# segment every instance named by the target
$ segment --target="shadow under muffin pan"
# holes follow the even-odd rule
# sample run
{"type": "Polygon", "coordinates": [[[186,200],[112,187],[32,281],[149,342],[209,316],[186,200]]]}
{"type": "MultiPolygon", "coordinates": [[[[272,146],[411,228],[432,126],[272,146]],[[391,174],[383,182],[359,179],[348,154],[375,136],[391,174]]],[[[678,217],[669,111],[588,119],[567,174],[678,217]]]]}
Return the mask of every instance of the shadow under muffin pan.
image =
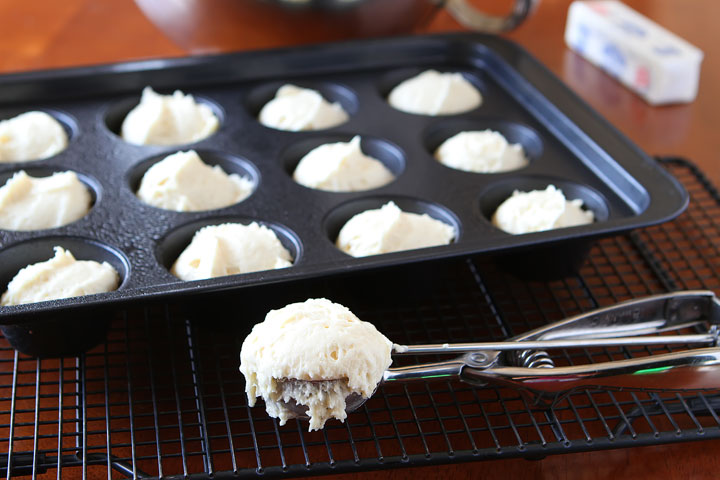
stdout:
{"type": "MultiPolygon", "coordinates": [[[[36,166],[80,171],[98,183],[102,198],[84,219],[51,231],[19,232],[0,231],[0,260],[15,252],[18,258],[31,259],[23,250],[48,239],[73,249],[64,239],[81,238],[107,247],[127,261],[123,284],[117,291],[84,297],[0,308],[0,324],[24,324],[47,315],[72,321],[75,308],[108,307],[117,309],[126,303],[183,296],[183,302],[202,302],[203,295],[278,284],[472,254],[521,255],[550,248],[587,245],[594,239],[669,220],[685,209],[688,197],[681,185],[586,105],[522,49],[504,39],[471,33],[369,40],[285,49],[166,60],[160,70],[156,61],[0,76],[0,118],[34,109],[62,112],[77,123],[68,149],[36,166]],[[218,158],[240,160],[256,181],[255,193],[239,204],[207,212],[172,212],[145,205],[136,198],[133,189],[145,167],[162,156],[189,148],[217,154],[218,158]],[[297,259],[292,267],[185,283],[169,274],[168,267],[195,230],[220,219],[254,220],[276,228],[297,259]],[[336,248],[334,237],[343,222],[366,206],[376,208],[391,198],[400,205],[454,224],[459,237],[449,245],[354,259],[336,248]],[[221,116],[221,126],[215,134],[190,146],[161,147],[131,145],[113,133],[148,85],[165,94],[178,89],[210,103],[221,116]],[[372,191],[336,193],[306,188],[292,181],[292,163],[319,141],[348,140],[358,134],[368,146],[375,141],[397,179],[372,191]],[[545,184],[545,180],[582,197],[600,220],[590,225],[511,236],[490,225],[489,210],[513,189],[545,184]],[[435,117],[404,113],[389,106],[385,96],[396,83],[428,69],[460,72],[481,89],[483,100],[479,107],[463,114],[435,117]],[[494,128],[526,146],[531,162],[520,171],[492,174],[475,174],[445,167],[433,158],[432,150],[446,137],[464,128],[494,128]],[[256,120],[259,110],[285,82],[319,90],[330,101],[341,101],[351,118],[335,128],[312,132],[286,132],[265,127],[256,120]]],[[[20,263],[0,263],[3,292],[20,263]]],[[[20,169],[18,164],[0,164],[0,175],[20,169]]],[[[530,273],[551,274],[529,262],[523,266],[530,273]]]]}

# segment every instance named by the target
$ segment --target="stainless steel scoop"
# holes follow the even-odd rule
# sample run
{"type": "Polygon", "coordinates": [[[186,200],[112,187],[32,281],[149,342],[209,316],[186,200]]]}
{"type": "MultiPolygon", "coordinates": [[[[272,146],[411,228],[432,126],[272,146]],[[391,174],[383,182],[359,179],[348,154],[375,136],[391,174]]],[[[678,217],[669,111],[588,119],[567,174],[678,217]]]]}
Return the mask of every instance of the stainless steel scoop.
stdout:
{"type": "MultiPolygon", "coordinates": [[[[712,291],[687,291],[651,296],[624,302],[571,317],[531,331],[503,342],[394,346],[394,355],[443,354],[463,353],[458,357],[448,361],[392,368],[385,372],[381,383],[458,379],[474,386],[496,384],[520,390],[535,405],[549,405],[577,389],[700,390],[720,388],[720,350],[717,346],[720,320],[720,302],[712,291]],[[692,345],[707,347],[629,359],[574,366],[557,367],[545,350],[557,348],[608,347],[614,346],[692,345]],[[657,335],[690,327],[702,327],[707,333],[685,335],[657,335]]],[[[346,400],[348,413],[358,408],[368,399],[351,394],[346,400]]],[[[302,417],[306,409],[301,405],[285,405],[302,417]]]]}

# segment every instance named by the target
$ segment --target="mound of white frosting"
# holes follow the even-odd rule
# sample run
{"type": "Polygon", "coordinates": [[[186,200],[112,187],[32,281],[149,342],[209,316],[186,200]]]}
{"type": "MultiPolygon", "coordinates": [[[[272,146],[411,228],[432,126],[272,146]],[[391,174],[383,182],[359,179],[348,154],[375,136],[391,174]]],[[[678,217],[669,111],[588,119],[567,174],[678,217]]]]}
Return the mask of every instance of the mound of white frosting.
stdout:
{"type": "Polygon", "coordinates": [[[441,73],[434,70],[428,70],[416,76],[402,82],[392,89],[388,97],[389,104],[396,109],[409,113],[428,115],[448,115],[466,112],[477,108],[482,102],[481,93],[459,73],[441,73]]]}
{"type": "Polygon", "coordinates": [[[292,401],[307,406],[310,419],[309,430],[321,429],[329,418],[346,419],[345,400],[352,392],[368,399],[382,379],[384,371],[390,366],[392,343],[371,324],[360,320],[347,308],[326,299],[310,299],[304,302],[291,304],[268,313],[264,321],[255,326],[242,345],[240,370],[245,377],[249,405],[253,406],[258,396],[264,398],[268,415],[280,419],[281,426],[296,415],[282,404],[292,401]],[[282,382],[288,379],[306,380],[318,383],[282,382]]]}
{"type": "Polygon", "coordinates": [[[436,150],[435,157],[441,163],[449,167],[465,171],[480,173],[492,173],[510,171],[524,167],[529,163],[522,146],[518,144],[510,144],[500,132],[489,130],[469,131],[461,132],[445,140],[436,150]]]}
{"type": "Polygon", "coordinates": [[[54,155],[65,149],[68,143],[68,136],[62,125],[50,115],[44,112],[36,111],[30,111],[7,120],[0,121],[0,162],[19,162],[43,159],[54,155]]]}
{"type": "Polygon", "coordinates": [[[581,199],[567,200],[562,191],[550,184],[545,190],[536,190],[528,192],[516,191],[498,207],[492,218],[492,223],[499,228],[509,233],[520,234],[593,223],[594,215],[592,211],[582,209],[583,203],[581,199]]]}
{"type": "Polygon", "coordinates": [[[454,238],[456,233],[453,227],[426,214],[417,214],[402,211],[394,202],[389,202],[379,209],[367,210],[352,217],[340,230],[336,243],[337,247],[343,251],[355,257],[359,257],[441,245],[449,244],[454,238]]]}
{"type": "Polygon", "coordinates": [[[59,227],[65,225],[85,216],[91,207],[91,194],[73,171],[57,172],[50,176],[39,178],[31,177],[24,171],[19,171],[0,188],[0,228],[14,231],[35,230],[59,227]]]}
{"type": "Polygon", "coordinates": [[[273,269],[289,267],[293,261],[289,252],[281,243],[274,232],[265,226],[253,222],[248,225],[231,223],[204,227],[196,232],[191,242],[180,255],[170,270],[172,274],[183,280],[188,281],[273,269]]]}
{"type": "Polygon", "coordinates": [[[137,194],[138,198],[147,204],[160,208],[177,211],[198,211],[222,208],[239,202],[249,196],[253,189],[253,183],[249,178],[235,174],[228,174],[218,165],[212,166],[205,164],[194,150],[179,152],[168,156],[148,169],[142,179],[137,194]]]}
{"type": "Polygon", "coordinates": [[[171,95],[161,95],[157,93],[150,87],[144,87],[140,103],[131,110],[125,118],[121,127],[121,135],[124,140],[137,145],[178,145],[196,142],[208,137],[219,128],[219,120],[208,105],[196,102],[193,96],[177,90],[171,95]]]}
{"type": "Polygon", "coordinates": [[[311,89],[301,88],[290,84],[286,84],[279,88],[274,98],[267,103],[260,111],[259,120],[263,125],[280,130],[293,131],[320,130],[333,127],[344,123],[350,118],[339,103],[330,103],[322,97],[320,93],[311,89]]]}
{"type": "Polygon", "coordinates": [[[294,180],[304,186],[322,190],[340,192],[362,191],[382,186],[392,181],[395,177],[382,162],[363,153],[361,149],[361,140],[359,136],[355,136],[350,142],[341,142],[324,144],[313,149],[301,159],[293,174],[294,180]]]}
{"type": "Polygon", "coordinates": [[[8,285],[8,289],[0,299],[0,305],[15,305],[108,292],[114,290],[118,287],[119,275],[113,267],[106,262],[101,263],[88,260],[76,260],[72,253],[56,245],[54,257],[46,261],[29,265],[18,272],[8,285]]]}

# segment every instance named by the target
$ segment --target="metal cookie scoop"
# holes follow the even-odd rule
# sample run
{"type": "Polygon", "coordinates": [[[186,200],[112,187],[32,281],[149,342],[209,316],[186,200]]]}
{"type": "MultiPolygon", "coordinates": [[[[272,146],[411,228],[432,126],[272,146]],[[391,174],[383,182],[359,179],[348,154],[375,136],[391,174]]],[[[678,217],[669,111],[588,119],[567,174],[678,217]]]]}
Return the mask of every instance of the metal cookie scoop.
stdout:
{"type": "MultiPolygon", "coordinates": [[[[309,380],[287,379],[282,379],[278,381],[278,387],[281,391],[286,388],[295,389],[301,384],[314,388],[320,395],[324,394],[333,387],[330,384],[343,381],[339,379],[329,380],[309,380]]],[[[297,402],[293,397],[287,401],[281,400],[281,404],[299,418],[308,418],[308,406],[297,402]]],[[[359,408],[366,402],[369,397],[366,398],[357,393],[352,392],[345,397],[345,411],[349,413],[359,408]]]]}
{"type": "MultiPolygon", "coordinates": [[[[663,390],[698,390],[720,388],[720,349],[718,343],[720,316],[720,302],[712,291],[687,291],[645,297],[585,313],[536,329],[503,342],[403,346],[395,344],[394,355],[441,354],[464,353],[453,360],[387,369],[380,383],[458,379],[475,387],[492,383],[520,390],[528,397],[533,405],[550,405],[574,390],[597,388],[663,390]],[[622,360],[575,366],[557,367],[545,350],[559,348],[671,345],[704,345],[708,347],[622,360]],[[687,335],[656,335],[690,327],[703,327],[707,333],[687,335]]],[[[346,399],[346,411],[350,412],[360,407],[367,399],[352,393],[346,399]]],[[[299,417],[306,416],[306,407],[292,401],[284,404],[299,417]]],[[[309,382],[295,379],[285,379],[280,382],[309,382]]]]}

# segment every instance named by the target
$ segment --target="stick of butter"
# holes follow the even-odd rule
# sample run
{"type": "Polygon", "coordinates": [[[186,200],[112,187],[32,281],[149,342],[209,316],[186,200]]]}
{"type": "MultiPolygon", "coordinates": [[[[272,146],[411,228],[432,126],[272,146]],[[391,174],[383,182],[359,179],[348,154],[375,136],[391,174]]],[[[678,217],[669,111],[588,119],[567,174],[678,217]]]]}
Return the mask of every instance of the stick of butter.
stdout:
{"type": "Polygon", "coordinates": [[[688,102],[693,101],[697,95],[700,67],[704,52],[618,1],[612,0],[596,0],[592,1],[575,1],[570,5],[565,33],[566,45],[616,78],[622,83],[640,95],[651,105],[688,102]]]}

